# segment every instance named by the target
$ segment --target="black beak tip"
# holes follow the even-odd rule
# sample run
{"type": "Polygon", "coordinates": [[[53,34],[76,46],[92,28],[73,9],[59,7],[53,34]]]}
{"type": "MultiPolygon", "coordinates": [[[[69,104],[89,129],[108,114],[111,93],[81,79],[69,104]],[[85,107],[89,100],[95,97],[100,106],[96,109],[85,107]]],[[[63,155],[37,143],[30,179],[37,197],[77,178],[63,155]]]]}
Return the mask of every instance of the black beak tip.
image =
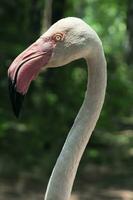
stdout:
{"type": "Polygon", "coordinates": [[[13,111],[17,119],[18,117],[19,119],[21,109],[23,104],[24,96],[26,96],[22,94],[18,92],[17,92],[16,88],[16,84],[9,78],[8,85],[9,83],[9,93],[12,106],[13,111]]]}

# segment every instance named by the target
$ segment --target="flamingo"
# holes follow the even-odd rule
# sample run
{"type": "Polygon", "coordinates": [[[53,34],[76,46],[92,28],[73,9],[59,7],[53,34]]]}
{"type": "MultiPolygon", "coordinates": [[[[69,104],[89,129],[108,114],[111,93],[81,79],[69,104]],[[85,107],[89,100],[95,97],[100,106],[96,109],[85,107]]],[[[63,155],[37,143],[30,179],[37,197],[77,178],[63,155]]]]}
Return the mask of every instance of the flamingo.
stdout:
{"type": "Polygon", "coordinates": [[[10,96],[14,114],[18,117],[21,109],[24,97],[26,94],[32,80],[34,80],[42,69],[57,67],[64,65],[78,59],[83,58],[85,59],[88,67],[88,79],[87,88],[84,100],[72,127],[66,139],[65,143],[54,167],[45,194],[44,200],[68,200],[70,197],[73,184],[81,158],[87,144],[98,119],[102,108],[105,96],[107,78],[106,65],[106,61],[101,41],[95,31],[85,22],[82,19],[74,17],[67,17],[58,21],[54,24],[29,47],[16,58],[8,69],[9,87],[10,96]]]}

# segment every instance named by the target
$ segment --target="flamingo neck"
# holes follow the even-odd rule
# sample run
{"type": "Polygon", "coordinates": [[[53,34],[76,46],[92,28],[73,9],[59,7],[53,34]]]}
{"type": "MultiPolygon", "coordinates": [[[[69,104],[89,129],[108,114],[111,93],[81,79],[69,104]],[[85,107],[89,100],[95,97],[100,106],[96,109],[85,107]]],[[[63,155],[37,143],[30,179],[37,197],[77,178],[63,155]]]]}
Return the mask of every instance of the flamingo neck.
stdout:
{"type": "Polygon", "coordinates": [[[84,101],[70,131],[64,145],[59,157],[54,168],[48,184],[44,200],[69,200],[71,192],[78,166],[85,148],[94,129],[97,121],[99,117],[104,100],[106,87],[106,63],[102,47],[101,45],[96,56],[95,54],[92,58],[86,58],[89,73],[87,88],[84,101]]]}

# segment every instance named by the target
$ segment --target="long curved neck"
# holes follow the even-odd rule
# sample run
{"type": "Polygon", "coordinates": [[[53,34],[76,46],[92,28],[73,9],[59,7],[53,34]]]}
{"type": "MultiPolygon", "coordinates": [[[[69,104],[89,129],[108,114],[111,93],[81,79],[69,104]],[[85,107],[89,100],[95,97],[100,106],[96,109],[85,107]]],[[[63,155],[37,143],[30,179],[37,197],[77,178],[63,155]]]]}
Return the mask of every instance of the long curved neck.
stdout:
{"type": "Polygon", "coordinates": [[[91,58],[86,59],[88,65],[89,73],[89,78],[87,86],[87,90],[86,92],[84,101],[79,112],[71,129],[58,159],[54,168],[50,179],[47,188],[45,196],[45,200],[69,200],[74,180],[80,160],[91,135],[92,131],[93,131],[100,114],[101,109],[104,101],[106,86],[106,64],[102,46],[99,47],[98,53],[91,58]]]}

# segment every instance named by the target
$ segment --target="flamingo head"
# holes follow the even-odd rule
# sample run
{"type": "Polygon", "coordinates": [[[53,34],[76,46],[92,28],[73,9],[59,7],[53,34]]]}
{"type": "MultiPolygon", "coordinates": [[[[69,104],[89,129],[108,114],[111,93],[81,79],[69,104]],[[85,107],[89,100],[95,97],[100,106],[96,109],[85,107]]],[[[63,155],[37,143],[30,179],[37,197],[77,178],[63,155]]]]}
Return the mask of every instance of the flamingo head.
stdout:
{"type": "Polygon", "coordinates": [[[84,22],[80,18],[69,17],[60,20],[53,25],[36,41],[24,51],[19,55],[15,59],[10,66],[8,70],[9,84],[9,89],[10,97],[14,113],[18,117],[21,109],[24,97],[27,92],[31,82],[35,79],[41,70],[41,69],[51,67],[56,67],[64,65],[74,60],[79,58],[84,57],[89,54],[89,47],[88,43],[91,43],[91,38],[94,33],[92,34],[90,33],[94,31],[84,22]]]}

